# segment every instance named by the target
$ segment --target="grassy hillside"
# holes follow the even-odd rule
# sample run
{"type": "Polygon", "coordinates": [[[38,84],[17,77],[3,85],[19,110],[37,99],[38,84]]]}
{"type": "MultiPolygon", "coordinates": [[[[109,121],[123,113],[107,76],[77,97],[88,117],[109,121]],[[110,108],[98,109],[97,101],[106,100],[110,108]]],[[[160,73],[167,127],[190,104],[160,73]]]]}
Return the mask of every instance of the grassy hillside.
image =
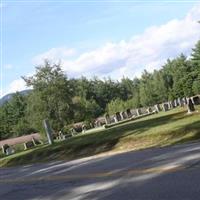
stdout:
{"type": "Polygon", "coordinates": [[[158,146],[165,146],[200,139],[200,106],[197,107],[198,112],[188,115],[185,108],[177,108],[167,112],[163,112],[125,123],[106,129],[99,130],[95,132],[91,132],[79,135],[62,142],[58,142],[51,146],[45,145],[26,151],[0,159],[0,166],[10,166],[22,164],[27,164],[39,162],[58,160],[64,159],[69,160],[82,157],[94,155],[107,152],[124,151],[136,150],[141,149],[158,146]]]}

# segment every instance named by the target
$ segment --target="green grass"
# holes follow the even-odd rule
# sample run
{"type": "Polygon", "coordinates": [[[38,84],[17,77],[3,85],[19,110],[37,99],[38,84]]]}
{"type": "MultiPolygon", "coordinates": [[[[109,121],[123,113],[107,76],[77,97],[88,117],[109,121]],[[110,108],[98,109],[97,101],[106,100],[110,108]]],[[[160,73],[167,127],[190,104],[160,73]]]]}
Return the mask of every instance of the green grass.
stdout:
{"type": "Polygon", "coordinates": [[[53,145],[42,145],[36,148],[5,157],[0,160],[0,166],[10,166],[40,162],[44,162],[56,160],[69,160],[89,156],[107,152],[136,150],[140,149],[177,144],[200,139],[200,106],[196,107],[199,111],[190,115],[187,114],[186,109],[178,108],[167,112],[163,112],[135,120],[124,123],[105,129],[100,129],[95,132],[90,132],[76,136],[65,141],[57,142],[53,145]]]}

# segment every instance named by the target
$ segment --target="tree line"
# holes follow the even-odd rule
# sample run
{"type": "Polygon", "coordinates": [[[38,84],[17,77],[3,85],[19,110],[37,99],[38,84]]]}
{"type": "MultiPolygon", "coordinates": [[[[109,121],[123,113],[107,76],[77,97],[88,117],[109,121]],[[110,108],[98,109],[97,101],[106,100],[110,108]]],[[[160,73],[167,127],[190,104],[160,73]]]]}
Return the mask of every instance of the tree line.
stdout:
{"type": "Polygon", "coordinates": [[[66,74],[62,71],[62,67],[60,63],[52,63],[46,60],[43,65],[37,66],[35,74],[30,77],[22,77],[28,86],[33,88],[31,92],[27,95],[22,95],[17,92],[12,99],[0,107],[0,139],[24,135],[36,131],[43,132],[43,128],[42,123],[43,119],[48,118],[54,130],[57,131],[69,126],[71,124],[82,121],[89,122],[106,113],[112,114],[118,111],[130,108],[138,108],[153,105],[180,97],[185,97],[194,95],[200,93],[200,42],[199,40],[193,49],[189,58],[182,54],[174,59],[168,59],[160,70],[154,70],[152,74],[145,70],[142,74],[140,78],[135,77],[134,79],[124,77],[119,81],[108,78],[102,80],[97,77],[90,79],[83,77],[76,79],[69,79],[66,74]]]}

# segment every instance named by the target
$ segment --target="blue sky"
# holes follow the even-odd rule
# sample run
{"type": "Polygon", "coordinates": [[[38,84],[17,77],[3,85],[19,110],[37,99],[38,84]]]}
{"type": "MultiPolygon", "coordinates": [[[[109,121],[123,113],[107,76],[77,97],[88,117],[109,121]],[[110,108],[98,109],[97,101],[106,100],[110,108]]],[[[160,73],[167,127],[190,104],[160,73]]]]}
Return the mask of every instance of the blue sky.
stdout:
{"type": "Polygon", "coordinates": [[[43,59],[47,58],[53,61],[61,60],[63,67],[69,77],[79,77],[83,75],[88,77],[99,76],[100,78],[109,76],[114,79],[119,79],[124,76],[132,77],[139,76],[144,69],[151,70],[160,68],[168,57],[173,58],[182,52],[189,55],[191,48],[200,37],[200,26],[195,22],[200,16],[200,7],[198,3],[194,1],[185,3],[176,1],[176,3],[159,1],[145,1],[141,2],[137,1],[118,2],[114,1],[107,2],[71,1],[54,1],[40,3],[40,1],[8,1],[3,1],[2,12],[2,63],[3,78],[1,95],[18,90],[22,90],[26,87],[20,77],[23,75],[30,75],[34,73],[34,66],[41,64],[43,59]]]}

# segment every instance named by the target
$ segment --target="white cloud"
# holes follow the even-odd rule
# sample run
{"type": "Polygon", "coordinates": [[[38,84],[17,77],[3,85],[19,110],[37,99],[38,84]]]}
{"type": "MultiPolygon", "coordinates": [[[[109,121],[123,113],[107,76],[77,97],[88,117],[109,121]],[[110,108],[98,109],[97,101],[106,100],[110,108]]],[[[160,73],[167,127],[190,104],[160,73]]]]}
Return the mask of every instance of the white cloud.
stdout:
{"type": "Polygon", "coordinates": [[[108,43],[96,49],[80,54],[78,57],[74,58],[74,50],[64,48],[55,48],[37,57],[40,58],[45,57],[55,61],[60,59],[62,62],[64,70],[71,76],[79,76],[83,75],[91,77],[92,76],[97,75],[101,77],[109,76],[112,78],[118,79],[124,76],[132,78],[135,76],[140,76],[142,71],[146,69],[150,71],[157,69],[163,65],[167,59],[175,57],[182,53],[189,55],[192,48],[200,37],[200,26],[197,22],[200,18],[200,5],[195,5],[182,20],[174,19],[163,25],[150,27],[145,30],[142,34],[134,36],[130,40],[126,41],[123,40],[117,43],[108,43]]]}
{"type": "Polygon", "coordinates": [[[52,48],[46,52],[43,53],[39,55],[34,58],[33,57],[33,62],[36,64],[40,64],[41,62],[42,61],[46,59],[57,60],[61,60],[65,58],[66,59],[68,57],[74,56],[76,53],[75,49],[69,49],[65,47],[61,47],[59,48],[52,48]]]}
{"type": "Polygon", "coordinates": [[[5,94],[13,93],[19,91],[21,91],[29,88],[26,87],[26,85],[23,79],[17,79],[13,81],[9,84],[8,89],[7,88],[4,92],[3,90],[3,95],[1,96],[7,95],[5,94]]]}

